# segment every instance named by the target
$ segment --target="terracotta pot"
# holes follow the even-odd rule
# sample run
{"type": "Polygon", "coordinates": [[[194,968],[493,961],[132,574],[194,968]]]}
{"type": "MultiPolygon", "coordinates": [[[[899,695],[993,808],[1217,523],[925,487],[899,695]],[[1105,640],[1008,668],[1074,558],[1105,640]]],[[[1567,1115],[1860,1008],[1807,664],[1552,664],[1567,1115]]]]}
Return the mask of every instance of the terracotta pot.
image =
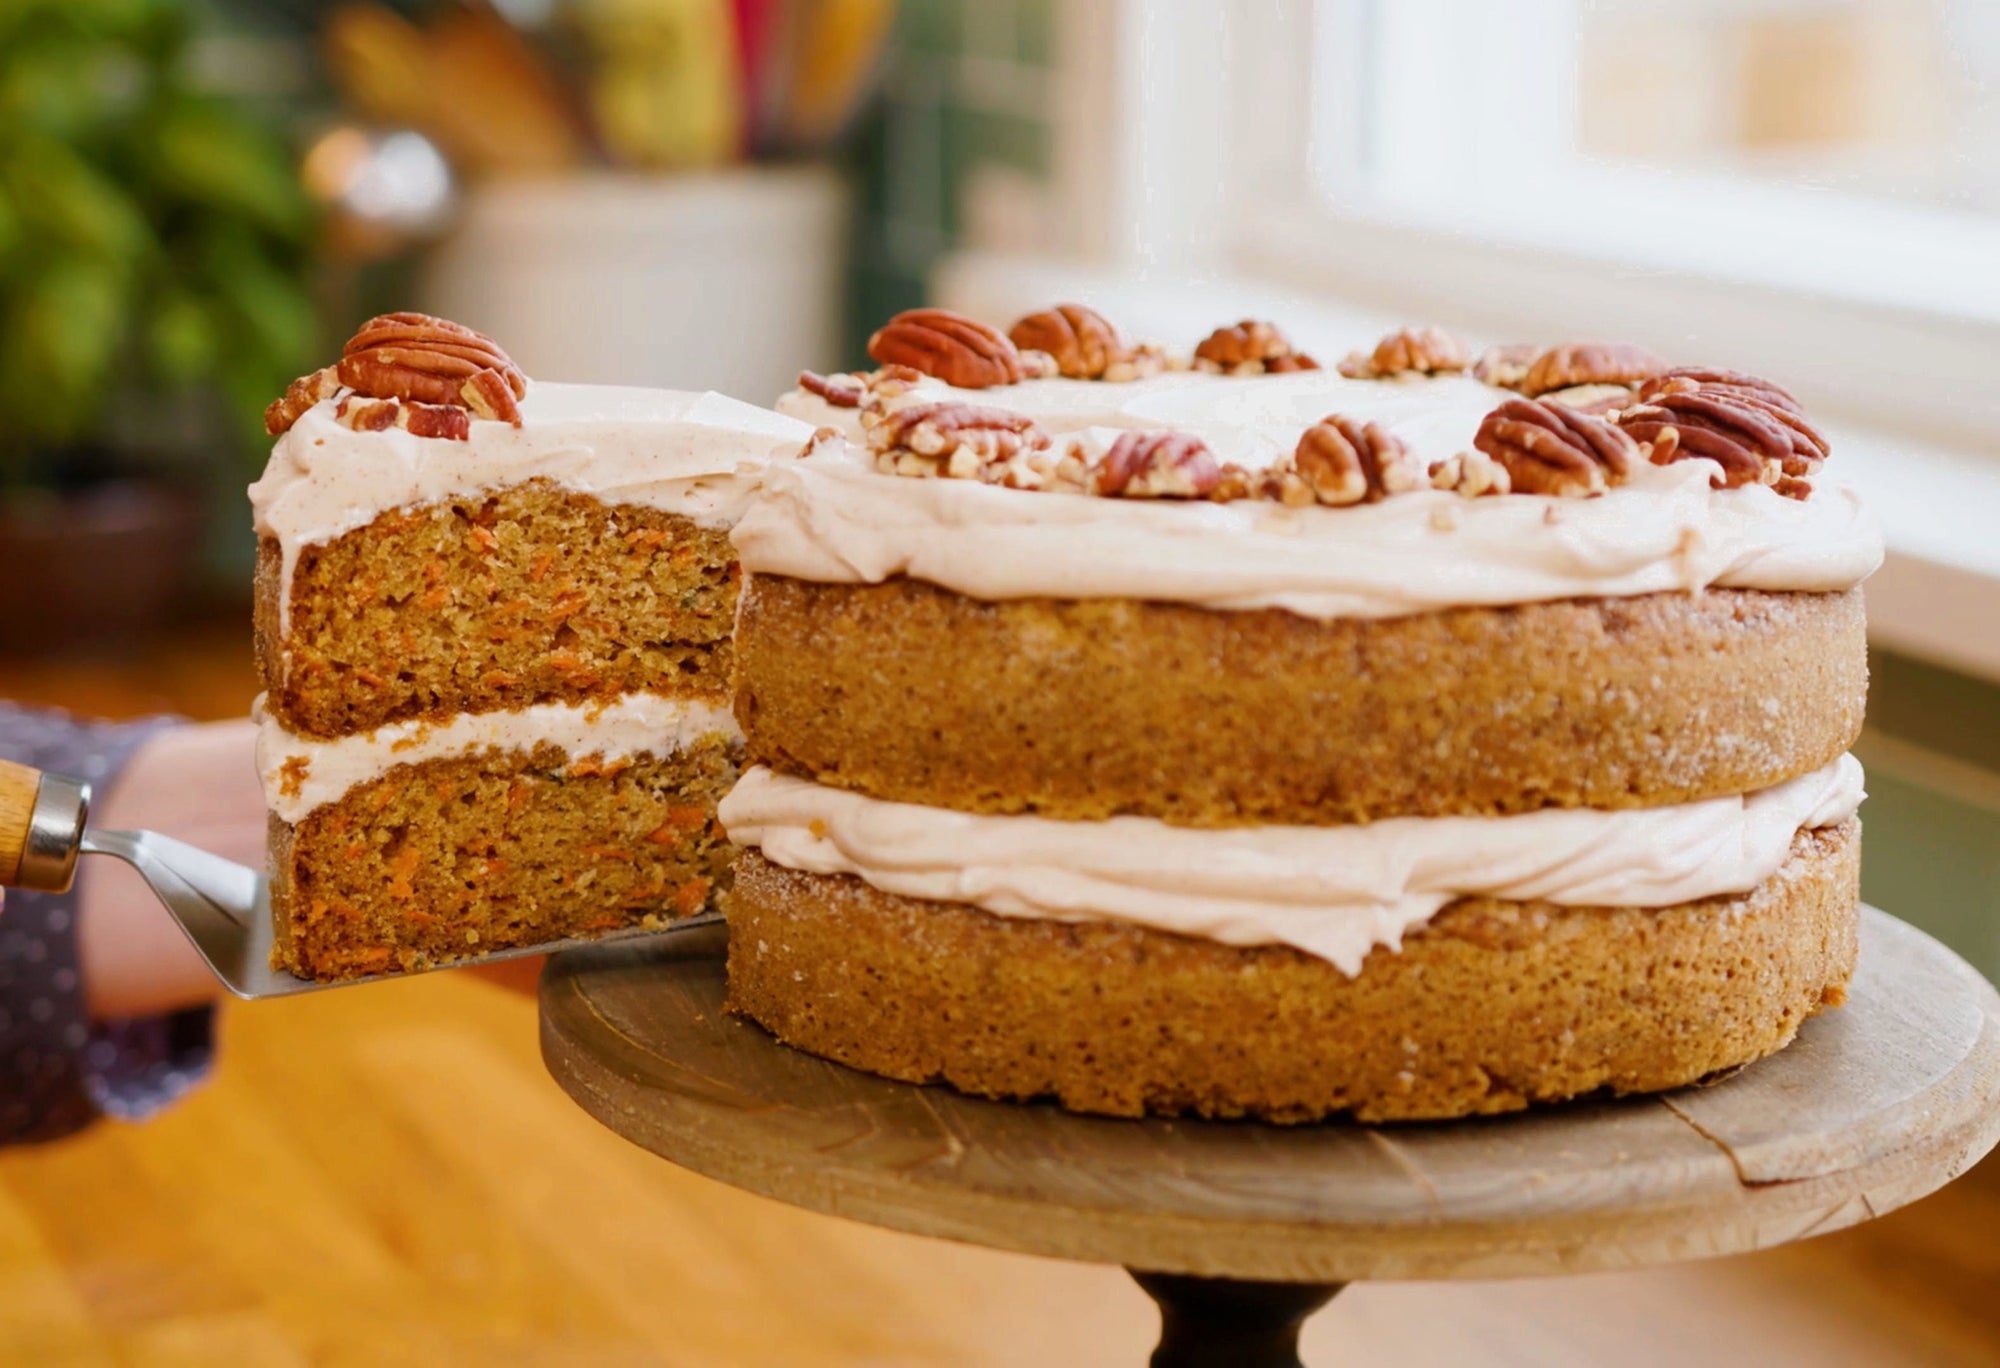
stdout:
{"type": "Polygon", "coordinates": [[[0,505],[0,653],[25,654],[79,646],[102,648],[169,622],[186,599],[198,563],[202,526],[201,504],[195,496],[177,487],[143,480],[117,478],[74,491],[0,505]]]}

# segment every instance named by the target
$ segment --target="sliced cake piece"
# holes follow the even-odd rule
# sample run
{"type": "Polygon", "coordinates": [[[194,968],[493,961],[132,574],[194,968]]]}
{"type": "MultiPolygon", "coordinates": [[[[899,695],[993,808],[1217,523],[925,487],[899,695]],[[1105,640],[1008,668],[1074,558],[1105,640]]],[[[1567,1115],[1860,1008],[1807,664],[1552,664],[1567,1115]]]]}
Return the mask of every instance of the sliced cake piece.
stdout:
{"type": "Polygon", "coordinates": [[[277,962],[300,976],[339,979],[691,915],[712,906],[729,879],[729,847],[713,821],[715,802],[734,780],[740,739],[729,714],[730,642],[740,574],[727,535],[748,488],[739,466],[794,455],[811,433],[804,424],[718,395],[529,382],[494,342],[468,329],[420,315],[390,315],[363,326],[337,366],[301,381],[266,417],[277,441],[264,476],[250,491],[260,539],[256,607],[261,765],[272,815],[271,868],[277,962]]]}

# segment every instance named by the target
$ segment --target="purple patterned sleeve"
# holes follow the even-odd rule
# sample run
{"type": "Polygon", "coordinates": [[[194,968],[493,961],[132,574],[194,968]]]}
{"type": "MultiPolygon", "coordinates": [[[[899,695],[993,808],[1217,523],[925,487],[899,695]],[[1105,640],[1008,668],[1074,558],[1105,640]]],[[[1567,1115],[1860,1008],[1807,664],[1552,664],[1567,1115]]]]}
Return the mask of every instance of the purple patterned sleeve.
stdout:
{"type": "MultiPolygon", "coordinates": [[[[136,1120],[167,1104],[201,1080],[213,1056],[212,1009],[204,1007],[153,1018],[93,1023],[87,1010],[78,957],[76,892],[58,895],[9,890],[0,917],[0,1144],[43,1141],[69,1134],[102,1115],[136,1120]]],[[[124,724],[92,723],[0,702],[0,757],[89,781],[100,799],[144,740],[176,722],[165,717],[124,724]]]]}

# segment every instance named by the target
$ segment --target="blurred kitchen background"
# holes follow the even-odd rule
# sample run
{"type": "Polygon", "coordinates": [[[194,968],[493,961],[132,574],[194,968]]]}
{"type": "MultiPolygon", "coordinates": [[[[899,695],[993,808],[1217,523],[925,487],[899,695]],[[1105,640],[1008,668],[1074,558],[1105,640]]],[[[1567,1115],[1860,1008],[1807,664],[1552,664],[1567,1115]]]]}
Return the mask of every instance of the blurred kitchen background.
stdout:
{"type": "MultiPolygon", "coordinates": [[[[261,407],[380,308],[425,308],[491,331],[535,377],[717,389],[766,403],[803,367],[855,365],[874,324],[927,299],[1005,321],[1062,297],[1091,301],[1133,333],[1182,345],[1248,312],[1274,318],[1321,356],[1341,354],[1394,324],[1439,321],[1483,340],[1629,337],[1680,360],[1742,366],[1790,384],[1835,431],[1835,471],[1862,483],[1884,518],[1891,559],[1870,589],[1873,647],[1865,894],[2000,976],[2000,179],[2000,4],[1992,0],[895,0],[12,0],[0,5],[0,694],[94,712],[240,716],[250,701],[247,484],[262,464],[261,407]]],[[[1975,1278],[1930,1270],[1932,1308],[2000,1357],[2000,1328],[1975,1278]]]]}
{"type": "Polygon", "coordinates": [[[261,405],[377,309],[415,305],[490,330],[534,376],[717,389],[768,402],[801,366],[854,364],[874,323],[929,298],[1004,319],[1061,294],[1098,301],[1130,328],[1184,344],[1254,304],[1333,355],[1389,322],[1437,318],[1490,338],[1625,334],[1679,357],[1745,365],[1783,378],[1850,432],[1840,455],[1884,505],[1895,557],[1877,586],[1868,894],[2000,971],[2000,394],[2000,4],[1982,0],[1439,0],[1059,5],[1053,0],[398,0],[17,0],[0,28],[0,650],[117,655],[186,619],[237,611],[251,544],[240,491],[262,460],[261,405]]]}

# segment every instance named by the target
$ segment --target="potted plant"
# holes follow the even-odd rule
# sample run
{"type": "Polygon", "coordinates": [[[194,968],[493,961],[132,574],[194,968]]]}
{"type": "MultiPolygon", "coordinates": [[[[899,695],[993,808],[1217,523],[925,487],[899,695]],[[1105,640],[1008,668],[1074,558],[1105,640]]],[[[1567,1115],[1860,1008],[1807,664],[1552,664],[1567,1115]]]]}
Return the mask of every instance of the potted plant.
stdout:
{"type": "Polygon", "coordinates": [[[261,442],[260,410],[315,354],[316,322],[305,275],[314,217],[284,146],[253,112],[200,91],[187,71],[193,16],[188,0],[16,0],[0,8],[0,650],[116,635],[161,618],[186,588],[200,548],[201,494],[248,471],[244,455],[261,442]]]}

